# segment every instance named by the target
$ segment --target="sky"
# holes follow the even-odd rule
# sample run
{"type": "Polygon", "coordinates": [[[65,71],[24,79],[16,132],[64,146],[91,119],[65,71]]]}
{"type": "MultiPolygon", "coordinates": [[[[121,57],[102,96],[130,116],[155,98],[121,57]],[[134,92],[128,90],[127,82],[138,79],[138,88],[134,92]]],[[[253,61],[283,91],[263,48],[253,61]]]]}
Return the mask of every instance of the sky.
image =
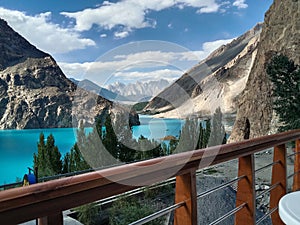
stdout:
{"type": "Polygon", "coordinates": [[[5,19],[11,27],[38,48],[52,55],[67,77],[71,77],[79,80],[89,79],[102,86],[106,86],[117,81],[125,83],[162,79],[174,80],[179,77],[187,70],[209,55],[216,48],[231,41],[253,27],[259,22],[263,21],[265,13],[273,1],[269,0],[179,0],[110,0],[106,1],[94,0],[50,0],[42,2],[38,0],[0,0],[0,18],[5,19]]]}

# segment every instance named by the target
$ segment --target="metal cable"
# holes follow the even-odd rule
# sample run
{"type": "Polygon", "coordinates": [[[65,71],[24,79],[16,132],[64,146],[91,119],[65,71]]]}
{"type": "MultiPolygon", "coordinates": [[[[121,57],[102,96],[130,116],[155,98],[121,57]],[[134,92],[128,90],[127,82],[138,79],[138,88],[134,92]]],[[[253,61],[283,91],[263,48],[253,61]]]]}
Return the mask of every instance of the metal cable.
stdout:
{"type": "Polygon", "coordinates": [[[151,221],[155,219],[165,215],[185,205],[186,203],[187,202],[183,201],[179,203],[178,203],[166,208],[152,214],[134,222],[129,224],[130,225],[141,225],[151,221]]]}
{"type": "Polygon", "coordinates": [[[209,224],[210,225],[214,225],[219,223],[230,216],[233,215],[240,210],[247,204],[245,203],[244,203],[239,206],[230,211],[224,215],[220,217],[216,220],[209,224]]]}
{"type": "Polygon", "coordinates": [[[278,207],[276,207],[272,209],[258,220],[256,221],[256,225],[259,224],[264,220],[278,209],[278,207]]]}
{"type": "Polygon", "coordinates": [[[198,199],[214,192],[230,185],[237,182],[247,176],[244,175],[239,177],[238,177],[232,180],[220,185],[215,187],[216,188],[210,189],[201,193],[197,195],[197,199],[198,199]]]}

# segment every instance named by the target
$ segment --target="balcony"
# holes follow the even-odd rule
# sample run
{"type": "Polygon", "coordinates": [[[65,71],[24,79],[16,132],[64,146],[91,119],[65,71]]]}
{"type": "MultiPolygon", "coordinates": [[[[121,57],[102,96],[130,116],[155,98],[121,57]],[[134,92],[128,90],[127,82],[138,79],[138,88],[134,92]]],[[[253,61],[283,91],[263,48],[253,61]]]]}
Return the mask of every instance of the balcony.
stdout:
{"type": "Polygon", "coordinates": [[[0,220],[2,224],[16,224],[39,218],[39,224],[53,224],[58,225],[63,224],[63,211],[79,206],[160,182],[175,178],[175,204],[131,224],[142,224],[174,211],[174,225],[197,225],[197,200],[201,201],[201,197],[205,196],[215,191],[236,183],[236,207],[210,224],[221,224],[224,219],[234,215],[235,224],[240,225],[258,224],[267,218],[271,218],[273,225],[283,224],[278,213],[278,203],[280,198],[287,193],[288,178],[293,180],[292,191],[300,190],[300,129],[283,133],[261,137],[245,141],[202,149],[134,163],[73,176],[45,182],[30,186],[0,191],[0,220]],[[237,160],[238,176],[234,179],[198,194],[196,188],[196,176],[197,170],[220,164],[232,160],[237,160]],[[258,194],[255,189],[255,176],[259,171],[272,167],[271,185],[269,189],[258,194]],[[273,162],[256,169],[254,154],[263,151],[269,148],[274,148],[273,157],[273,162]],[[257,220],[256,215],[256,198],[269,192],[270,196],[269,209],[266,214],[257,220]],[[287,158],[294,158],[294,172],[287,176],[287,158]],[[287,143],[296,141],[294,153],[287,155],[287,143]]]}

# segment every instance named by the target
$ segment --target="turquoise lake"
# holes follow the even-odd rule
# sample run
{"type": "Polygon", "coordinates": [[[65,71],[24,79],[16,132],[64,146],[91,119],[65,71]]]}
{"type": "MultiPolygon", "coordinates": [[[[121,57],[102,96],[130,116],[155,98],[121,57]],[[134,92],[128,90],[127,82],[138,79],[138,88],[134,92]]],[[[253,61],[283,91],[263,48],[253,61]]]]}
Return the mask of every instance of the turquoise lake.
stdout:
{"type": "MultiPolygon", "coordinates": [[[[33,155],[37,150],[37,145],[40,133],[43,132],[46,138],[49,134],[53,134],[56,144],[63,155],[70,150],[76,141],[76,129],[70,128],[57,128],[53,129],[41,129],[19,130],[0,130],[0,163],[1,167],[0,174],[0,185],[15,182],[17,177],[22,178],[24,174],[28,172],[27,167],[33,167],[33,155]]],[[[133,127],[133,137],[137,139],[141,135],[147,138],[158,140],[168,135],[172,135],[178,137],[182,126],[184,122],[182,120],[174,119],[165,119],[152,118],[151,116],[141,115],[140,116],[141,125],[133,127]]]]}

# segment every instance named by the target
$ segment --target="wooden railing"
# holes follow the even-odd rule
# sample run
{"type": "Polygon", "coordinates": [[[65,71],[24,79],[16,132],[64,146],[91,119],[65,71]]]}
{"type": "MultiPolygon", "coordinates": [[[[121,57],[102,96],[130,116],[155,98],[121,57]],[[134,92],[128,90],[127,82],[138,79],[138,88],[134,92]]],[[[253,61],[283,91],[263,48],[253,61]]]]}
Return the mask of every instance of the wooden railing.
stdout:
{"type": "Polygon", "coordinates": [[[174,215],[174,225],[197,225],[197,211],[196,170],[234,159],[239,159],[238,170],[239,179],[236,197],[235,224],[255,224],[255,185],[254,154],[268,148],[274,147],[274,153],[272,179],[273,187],[270,194],[270,208],[272,212],[271,218],[274,225],[283,224],[279,218],[277,208],[279,200],[287,191],[286,143],[296,140],[293,190],[298,190],[300,185],[300,135],[300,130],[266,136],[240,142],[191,151],[116,167],[46,182],[24,187],[12,189],[0,192],[0,218],[1,224],[15,224],[39,218],[39,224],[53,224],[58,225],[63,224],[62,211],[75,207],[144,186],[165,180],[168,177],[176,177],[175,204],[179,203],[174,215]]]}

